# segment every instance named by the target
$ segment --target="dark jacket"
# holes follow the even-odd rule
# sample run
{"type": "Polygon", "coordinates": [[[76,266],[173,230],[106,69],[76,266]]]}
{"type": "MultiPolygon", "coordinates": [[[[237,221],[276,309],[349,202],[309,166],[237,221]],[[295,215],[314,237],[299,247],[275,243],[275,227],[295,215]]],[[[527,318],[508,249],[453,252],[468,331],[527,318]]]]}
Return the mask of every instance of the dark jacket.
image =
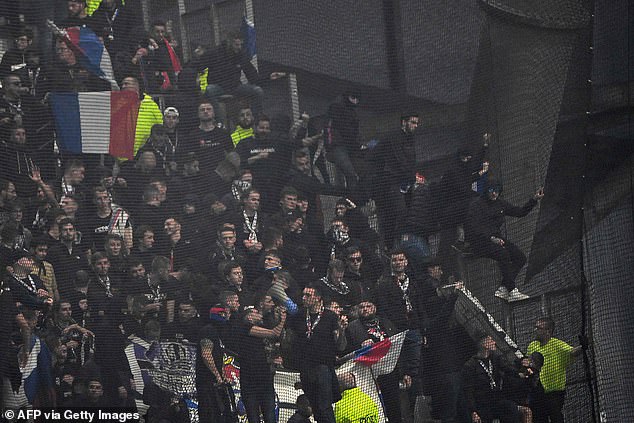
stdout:
{"type": "Polygon", "coordinates": [[[537,203],[536,199],[531,199],[521,207],[515,206],[500,198],[494,201],[492,201],[482,196],[474,199],[470,204],[465,228],[466,241],[474,244],[489,242],[491,236],[501,237],[500,227],[504,224],[504,216],[522,217],[526,216],[534,207],[537,203]]]}

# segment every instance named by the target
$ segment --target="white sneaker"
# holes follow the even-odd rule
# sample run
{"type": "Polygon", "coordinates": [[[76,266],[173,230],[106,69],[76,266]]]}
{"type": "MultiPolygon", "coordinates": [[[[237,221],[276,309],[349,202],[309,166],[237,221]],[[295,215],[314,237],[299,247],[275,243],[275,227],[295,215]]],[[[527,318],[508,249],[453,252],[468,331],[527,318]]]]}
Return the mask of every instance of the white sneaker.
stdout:
{"type": "Polygon", "coordinates": [[[514,301],[519,301],[527,299],[531,297],[521,292],[516,288],[514,288],[508,295],[507,301],[511,302],[514,301]]]}
{"type": "Polygon", "coordinates": [[[509,301],[509,292],[507,288],[503,286],[500,286],[495,292],[495,296],[505,300],[508,301],[509,301]]]}

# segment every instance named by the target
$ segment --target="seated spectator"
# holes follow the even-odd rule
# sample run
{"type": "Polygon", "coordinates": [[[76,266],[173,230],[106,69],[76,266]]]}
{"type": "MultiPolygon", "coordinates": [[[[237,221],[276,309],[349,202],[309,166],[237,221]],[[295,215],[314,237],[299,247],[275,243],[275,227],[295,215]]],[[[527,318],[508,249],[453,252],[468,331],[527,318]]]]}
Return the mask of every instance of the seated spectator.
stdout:
{"type": "MultiPolygon", "coordinates": [[[[249,101],[252,105],[254,114],[258,115],[262,110],[262,103],[263,91],[259,84],[267,79],[272,81],[284,77],[285,73],[273,72],[266,76],[261,76],[250,61],[250,57],[243,49],[243,42],[242,35],[238,32],[230,34],[224,42],[217,48],[206,53],[196,61],[195,68],[199,71],[208,68],[206,94],[210,99],[216,110],[220,110],[218,101],[219,97],[226,94],[239,96],[249,101]],[[242,71],[250,84],[242,84],[240,80],[242,71]]],[[[219,116],[220,120],[224,121],[225,116],[219,116]]]]}
{"type": "Polygon", "coordinates": [[[497,348],[496,343],[490,335],[484,335],[478,338],[478,353],[469,359],[465,364],[462,370],[462,380],[465,392],[468,411],[471,415],[472,422],[491,423],[496,417],[502,423],[520,423],[520,412],[517,404],[504,398],[503,383],[504,374],[510,377],[517,371],[506,363],[500,354],[496,354],[497,348]]]}
{"type": "Polygon", "coordinates": [[[470,244],[473,251],[476,255],[490,258],[497,261],[502,275],[502,283],[494,295],[507,301],[516,301],[530,298],[525,294],[521,293],[515,286],[515,280],[526,261],[525,253],[501,235],[501,227],[504,223],[504,216],[522,217],[527,215],[544,196],[543,189],[539,189],[529,201],[521,207],[515,206],[500,198],[502,187],[500,183],[492,182],[483,196],[475,198],[469,206],[467,221],[465,228],[466,241],[470,244]]]}

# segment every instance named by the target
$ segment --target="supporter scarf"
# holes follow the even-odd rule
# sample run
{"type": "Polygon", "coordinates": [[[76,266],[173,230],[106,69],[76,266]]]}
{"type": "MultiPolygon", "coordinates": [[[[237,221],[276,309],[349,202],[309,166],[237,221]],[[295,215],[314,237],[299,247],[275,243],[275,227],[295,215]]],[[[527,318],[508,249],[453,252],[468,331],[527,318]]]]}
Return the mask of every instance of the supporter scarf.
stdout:
{"type": "Polygon", "coordinates": [[[253,219],[252,223],[244,210],[243,209],[243,214],[245,225],[245,226],[249,232],[249,236],[248,238],[249,240],[254,242],[258,242],[257,234],[256,232],[258,228],[258,213],[256,210],[254,213],[253,219]]]}
{"type": "Polygon", "coordinates": [[[306,310],[306,328],[307,326],[306,335],[307,339],[310,339],[315,329],[319,323],[324,310],[323,306],[322,306],[317,314],[317,317],[313,323],[312,321],[309,310],[306,310]]]}
{"type": "Polygon", "coordinates": [[[350,289],[346,283],[343,280],[339,286],[335,285],[330,282],[328,276],[321,278],[321,280],[327,287],[341,295],[347,295],[350,291],[350,289]]]}
{"type": "MultiPolygon", "coordinates": [[[[175,74],[181,73],[182,67],[180,62],[172,47],[167,39],[163,38],[163,42],[164,42],[169,55],[171,64],[172,64],[172,68],[175,74]]],[[[172,84],[168,74],[168,72],[162,72],[163,80],[162,89],[168,89],[172,88],[172,84]]]]}
{"type": "Polygon", "coordinates": [[[406,307],[407,313],[410,313],[413,309],[409,295],[408,291],[409,289],[409,278],[406,274],[402,281],[401,280],[397,278],[396,281],[403,294],[403,299],[405,303],[406,307]]]}

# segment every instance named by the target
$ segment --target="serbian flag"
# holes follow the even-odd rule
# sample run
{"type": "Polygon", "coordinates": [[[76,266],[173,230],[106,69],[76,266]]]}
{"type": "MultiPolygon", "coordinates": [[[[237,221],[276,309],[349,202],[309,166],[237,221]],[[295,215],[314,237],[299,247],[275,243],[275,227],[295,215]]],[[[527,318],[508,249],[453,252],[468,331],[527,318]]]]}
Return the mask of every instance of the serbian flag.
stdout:
{"type": "Polygon", "coordinates": [[[60,150],[75,153],[109,154],[115,157],[134,159],[133,153],[138,112],[139,108],[139,99],[135,92],[127,91],[117,91],[109,92],[98,92],[66,93],[51,93],[50,100],[56,125],[57,141],[60,150]]]}
{"type": "Polygon", "coordinates": [[[407,332],[405,331],[394,335],[381,341],[362,348],[355,351],[344,358],[350,358],[356,363],[370,368],[375,376],[391,373],[394,369],[397,363],[402,347],[405,336],[407,332]]]}
{"type": "Polygon", "coordinates": [[[89,28],[85,26],[79,27],[71,27],[63,29],[59,29],[52,21],[48,21],[50,26],[56,34],[63,37],[64,41],[75,54],[79,62],[85,69],[110,83],[113,90],[118,90],[119,88],[115,80],[111,60],[108,52],[103,43],[95,33],[89,28]]]}

